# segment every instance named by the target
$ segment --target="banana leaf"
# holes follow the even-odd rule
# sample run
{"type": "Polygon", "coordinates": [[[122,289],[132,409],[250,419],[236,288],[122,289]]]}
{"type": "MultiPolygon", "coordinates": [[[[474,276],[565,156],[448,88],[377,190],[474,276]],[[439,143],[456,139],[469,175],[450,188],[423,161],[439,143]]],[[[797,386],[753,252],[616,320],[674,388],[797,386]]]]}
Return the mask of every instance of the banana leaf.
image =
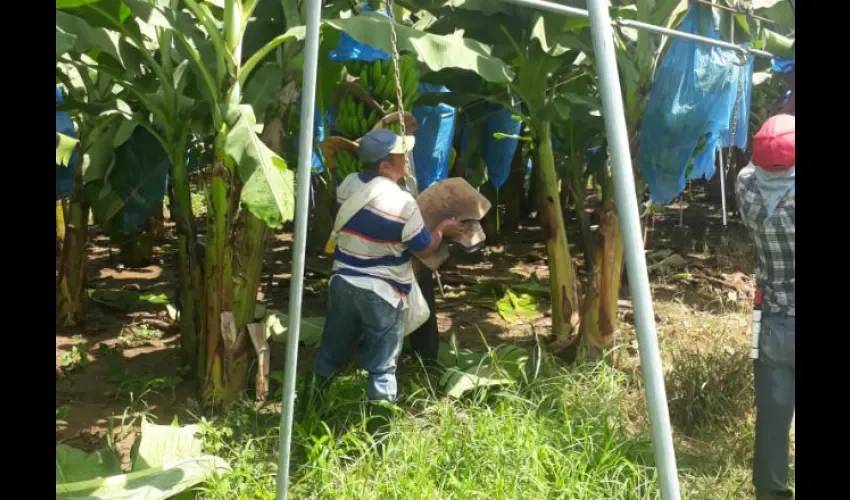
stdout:
{"type": "Polygon", "coordinates": [[[503,386],[513,385],[526,378],[529,355],[527,349],[514,345],[502,345],[486,352],[476,352],[469,349],[460,349],[453,334],[449,343],[441,342],[438,353],[438,361],[447,369],[440,380],[439,384],[449,397],[458,399],[470,392],[484,387],[503,386]]]}
{"type": "Polygon", "coordinates": [[[120,475],[120,465],[113,449],[109,448],[89,454],[66,445],[56,445],[56,500],[166,500],[186,491],[202,483],[211,474],[229,470],[229,465],[222,458],[202,454],[203,445],[198,426],[194,425],[182,427],[154,425],[145,420],[142,424],[142,432],[139,447],[133,462],[133,472],[120,475]]]}
{"type": "MultiPolygon", "coordinates": [[[[281,312],[271,309],[266,312],[261,317],[265,317],[267,336],[271,341],[279,343],[286,343],[287,337],[286,333],[289,325],[289,316],[281,312]]],[[[308,346],[318,346],[320,342],[325,321],[325,317],[309,317],[307,318],[302,318],[299,336],[299,340],[308,346]]]]}
{"type": "Polygon", "coordinates": [[[227,462],[220,458],[212,456],[202,456],[181,461],[166,467],[154,467],[131,473],[56,485],[56,500],[163,500],[171,498],[203,482],[210,473],[229,469],[227,462]]]}

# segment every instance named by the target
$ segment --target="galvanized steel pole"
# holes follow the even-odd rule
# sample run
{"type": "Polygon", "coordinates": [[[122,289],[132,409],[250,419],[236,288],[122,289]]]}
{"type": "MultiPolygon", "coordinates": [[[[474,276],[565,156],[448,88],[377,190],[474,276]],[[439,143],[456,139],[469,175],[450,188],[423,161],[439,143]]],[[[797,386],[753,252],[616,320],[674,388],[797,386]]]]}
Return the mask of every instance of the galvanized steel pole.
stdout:
{"type": "Polygon", "coordinates": [[[298,160],[296,178],[296,195],[292,266],[289,302],[289,322],[287,336],[280,432],[279,455],[276,496],[277,500],[286,500],[288,487],[297,359],[302,307],[302,296],[311,181],[311,166],[313,150],[313,137],[320,33],[321,11],[321,0],[307,0],[306,15],[306,36],[304,53],[303,80],[301,91],[301,112],[298,160]]]}
{"type": "Polygon", "coordinates": [[[641,361],[646,389],[646,398],[663,500],[680,500],[680,492],[665,388],[657,337],[651,293],[640,226],[640,220],[623,103],[607,0],[588,0],[588,8],[608,145],[610,156],[617,209],[621,220],[626,268],[634,312],[641,361]]]}
{"type": "MultiPolygon", "coordinates": [[[[743,48],[732,43],[654,25],[635,20],[621,19],[611,19],[609,14],[606,18],[606,25],[613,25],[651,32],[667,36],[699,42],[759,57],[770,58],[775,57],[771,53],[757,49],[743,48]]],[[[544,0],[503,0],[505,2],[569,16],[589,18],[589,11],[544,0]]]]}

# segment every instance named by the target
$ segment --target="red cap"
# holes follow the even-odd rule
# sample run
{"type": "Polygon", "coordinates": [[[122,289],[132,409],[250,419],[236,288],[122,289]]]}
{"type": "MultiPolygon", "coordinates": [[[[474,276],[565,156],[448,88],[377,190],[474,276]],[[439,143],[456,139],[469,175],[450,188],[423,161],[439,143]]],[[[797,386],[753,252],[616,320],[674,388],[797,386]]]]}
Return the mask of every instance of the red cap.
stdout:
{"type": "Polygon", "coordinates": [[[754,138],[752,160],[753,164],[767,171],[776,172],[786,170],[795,165],[795,117],[787,114],[781,114],[768,118],[754,138]]]}

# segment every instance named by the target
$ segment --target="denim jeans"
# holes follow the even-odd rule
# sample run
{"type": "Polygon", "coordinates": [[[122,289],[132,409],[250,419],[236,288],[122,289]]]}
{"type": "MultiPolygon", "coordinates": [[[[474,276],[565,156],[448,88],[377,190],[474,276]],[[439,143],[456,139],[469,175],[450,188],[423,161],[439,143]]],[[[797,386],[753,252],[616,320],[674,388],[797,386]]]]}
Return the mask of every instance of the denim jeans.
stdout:
{"type": "Polygon", "coordinates": [[[756,395],[756,415],[755,448],[753,470],[753,483],[756,488],[758,499],[784,498],[780,495],[788,491],[789,453],[790,430],[795,410],[795,317],[791,316],[764,314],[762,321],[762,329],[760,335],[759,359],[754,360],[755,389],[756,395]]]}
{"type": "Polygon", "coordinates": [[[363,341],[358,357],[359,366],[368,372],[367,397],[371,400],[395,401],[397,397],[396,368],[403,341],[404,316],[402,302],[395,307],[373,292],[355,286],[338,276],[331,279],[328,307],[319,352],[314,365],[316,374],[329,382],[350,361],[352,354],[358,350],[358,342],[363,341]]]}

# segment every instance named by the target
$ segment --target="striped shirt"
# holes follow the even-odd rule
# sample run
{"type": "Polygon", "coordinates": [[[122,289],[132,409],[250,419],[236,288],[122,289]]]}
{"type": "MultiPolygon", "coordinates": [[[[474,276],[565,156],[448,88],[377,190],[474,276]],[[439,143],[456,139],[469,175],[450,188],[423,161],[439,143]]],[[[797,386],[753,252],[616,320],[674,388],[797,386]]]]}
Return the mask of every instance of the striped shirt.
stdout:
{"type": "MultiPolygon", "coordinates": [[[[333,277],[340,276],[356,287],[372,291],[392,305],[397,307],[410,291],[415,278],[412,266],[412,252],[420,252],[431,245],[431,236],[425,225],[414,197],[387,178],[385,182],[393,183],[392,189],[374,199],[347,222],[338,235],[333,267],[333,277]]],[[[372,178],[364,173],[355,173],[346,177],[337,189],[337,203],[342,204],[345,200],[364,187],[372,178]]]]}

